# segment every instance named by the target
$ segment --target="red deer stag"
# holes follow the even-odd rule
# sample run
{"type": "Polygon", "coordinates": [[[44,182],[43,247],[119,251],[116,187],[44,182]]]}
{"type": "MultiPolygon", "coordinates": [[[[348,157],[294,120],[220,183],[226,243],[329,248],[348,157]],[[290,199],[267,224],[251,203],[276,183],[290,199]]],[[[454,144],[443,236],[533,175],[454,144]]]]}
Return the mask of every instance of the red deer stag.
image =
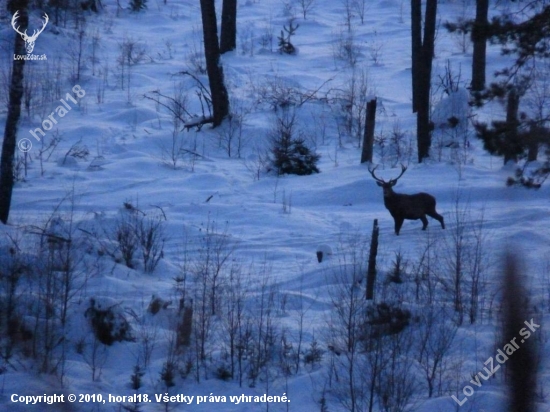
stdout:
{"type": "Polygon", "coordinates": [[[383,187],[384,205],[389,211],[393,218],[395,223],[395,232],[397,236],[405,219],[410,220],[421,220],[423,224],[422,230],[425,230],[428,225],[427,215],[439,221],[443,230],[445,229],[444,218],[436,212],[436,200],[432,195],[423,192],[410,195],[408,194],[402,194],[394,192],[392,188],[408,168],[401,165],[402,170],[399,177],[386,181],[375,176],[376,167],[368,169],[371,175],[375,180],[378,186],[383,187]]]}

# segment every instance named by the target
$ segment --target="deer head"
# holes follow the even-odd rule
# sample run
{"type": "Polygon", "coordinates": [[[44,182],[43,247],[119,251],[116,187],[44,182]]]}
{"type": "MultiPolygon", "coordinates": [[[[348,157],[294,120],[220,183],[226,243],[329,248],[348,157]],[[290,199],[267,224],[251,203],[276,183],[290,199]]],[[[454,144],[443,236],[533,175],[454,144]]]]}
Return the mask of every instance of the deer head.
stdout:
{"type": "Polygon", "coordinates": [[[33,51],[36,39],[42,32],[45,28],[49,20],[48,16],[45,12],[44,17],[44,22],[42,28],[39,30],[34,30],[31,36],[27,35],[27,29],[23,32],[19,31],[19,26],[16,27],[16,19],[17,21],[19,11],[15,11],[17,12],[13,15],[11,23],[13,28],[17,33],[21,35],[22,38],[25,42],[25,47],[28,54],[31,54],[33,51]]]}
{"type": "Polygon", "coordinates": [[[402,169],[400,175],[395,178],[386,181],[377,177],[374,172],[378,166],[375,166],[372,170],[369,166],[368,170],[371,175],[374,179],[376,181],[377,185],[383,188],[384,197],[390,196],[393,191],[392,187],[396,184],[399,178],[404,174],[407,169],[407,167],[401,164],[402,169]]]}

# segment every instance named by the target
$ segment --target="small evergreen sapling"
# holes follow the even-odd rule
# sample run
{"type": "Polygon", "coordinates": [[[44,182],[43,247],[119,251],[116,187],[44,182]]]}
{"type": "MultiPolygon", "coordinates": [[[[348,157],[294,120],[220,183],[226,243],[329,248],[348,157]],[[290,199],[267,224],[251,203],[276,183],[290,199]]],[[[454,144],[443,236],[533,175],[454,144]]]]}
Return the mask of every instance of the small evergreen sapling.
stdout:
{"type": "Polygon", "coordinates": [[[320,158],[320,155],[314,153],[306,146],[305,141],[301,138],[295,138],[281,141],[280,145],[273,148],[273,156],[274,154],[273,164],[279,175],[284,174],[308,175],[320,172],[316,164],[320,158]]]}
{"type": "Polygon", "coordinates": [[[281,35],[278,38],[278,42],[279,52],[292,55],[296,53],[296,50],[294,46],[291,42],[291,36],[294,35],[300,24],[294,24],[294,19],[289,19],[288,29],[286,24],[281,31],[281,35]]]}
{"type": "Polygon", "coordinates": [[[297,128],[297,122],[296,113],[292,110],[283,110],[283,112],[276,117],[274,127],[270,134],[271,148],[270,147],[271,154],[270,159],[271,165],[278,175],[286,174],[307,175],[320,172],[316,165],[321,157],[313,151],[307,146],[303,137],[303,133],[297,128]]]}

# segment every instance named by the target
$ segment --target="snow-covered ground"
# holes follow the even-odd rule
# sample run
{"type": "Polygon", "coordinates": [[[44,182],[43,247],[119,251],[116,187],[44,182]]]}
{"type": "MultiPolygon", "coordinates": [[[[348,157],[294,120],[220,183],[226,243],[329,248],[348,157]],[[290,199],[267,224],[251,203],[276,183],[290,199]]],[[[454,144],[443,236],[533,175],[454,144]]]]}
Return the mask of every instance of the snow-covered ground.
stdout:
{"type": "MultiPolygon", "coordinates": [[[[273,291],[272,308],[278,338],[284,329],[296,347],[298,332],[303,331],[303,352],[315,337],[324,353],[322,364],[285,377],[281,372],[252,386],[216,379],[213,368],[208,377],[178,377],[170,395],[206,396],[202,404],[171,403],[173,410],[267,411],[267,404],[229,402],[232,395],[287,395],[290,403],[269,403],[269,410],[317,411],[323,391],[327,390],[328,410],[346,410],[327,386],[331,342],[328,334],[338,269],[353,250],[366,256],[374,218],[380,225],[378,265],[380,285],[399,251],[413,268],[428,240],[443,249],[457,231],[457,211],[474,227],[484,226],[487,285],[483,316],[476,324],[459,327],[447,362],[463,364],[460,377],[453,377],[454,393],[463,399],[462,389],[495,351],[496,315],[489,310],[499,297],[501,278],[500,256],[510,247],[521,257],[526,283],[541,317],[548,309],[550,223],[548,183],[537,191],[505,187],[505,180],[514,170],[502,166],[502,159],[488,155],[469,127],[458,139],[459,149],[443,147],[450,137],[437,130],[430,160],[419,165],[406,142],[414,139],[415,119],[411,111],[410,2],[395,0],[367,1],[363,23],[355,11],[352,20],[354,68],[338,55],[350,35],[345,24],[345,1],[316,0],[304,20],[298,3],[267,0],[239,2],[237,50],[222,57],[232,108],[243,117],[240,153],[234,136],[230,158],[227,151],[228,126],[174,133],[169,111],[145,96],[156,98],[153,91],[172,97],[179,87],[186,95],[188,111],[202,115],[193,80],[183,70],[196,74],[193,56],[202,49],[199,1],[148,1],[148,9],[139,13],[117,12],[115,1],[104,1],[101,13],[86,15],[83,71],[77,81],[72,63],[77,45],[73,23],[55,30],[52,21],[36,42],[34,54],[48,54],[47,73],[45,62],[32,62],[37,85],[56,77],[56,65],[60,58],[60,98],[78,84],[87,94],[43,138],[48,143],[57,132],[63,139],[50,158],[39,164],[40,143],[29,134],[59,105],[58,98],[44,108],[37,107],[29,114],[23,110],[17,139],[28,138],[32,144],[27,173],[15,186],[9,225],[0,227],[3,245],[19,236],[25,248],[40,240],[36,234],[51,217],[60,217],[82,246],[76,282],[87,281],[70,299],[67,354],[63,379],[36,373],[37,365],[17,353],[0,376],[0,411],[42,411],[45,405],[27,406],[10,402],[11,395],[70,394],[133,395],[129,380],[143,341],[117,342],[101,351],[96,380],[92,380],[91,355],[83,356],[76,348],[78,342],[92,342],[92,331],[84,314],[91,298],[106,306],[115,305],[126,315],[136,336],[150,335],[154,348],[139,391],[150,398],[167,392],[159,378],[167,353],[179,298],[174,279],[187,271],[181,268],[204,252],[204,237],[215,233],[225,249],[233,251],[223,271],[235,266],[252,278],[247,290],[252,302],[268,290],[273,291]],[[383,202],[382,191],[359,160],[361,152],[357,139],[344,133],[340,99],[349,95],[351,80],[363,84],[362,95],[376,95],[378,102],[376,136],[403,133],[403,157],[396,159],[389,143],[375,148],[376,175],[386,179],[398,176],[401,162],[409,165],[394,190],[405,193],[428,192],[437,198],[437,208],[447,221],[445,232],[433,218],[425,233],[419,221],[405,221],[399,237],[394,234],[393,221],[383,202]],[[265,152],[276,115],[269,98],[283,88],[314,97],[296,110],[298,129],[321,156],[319,175],[278,177],[263,170],[258,155],[265,152]],[[141,259],[136,257],[133,270],[100,249],[116,243],[112,234],[130,205],[139,210],[134,215],[152,217],[164,227],[164,253],[153,273],[145,273],[141,259]],[[292,40],[298,51],[294,56],[278,54],[276,37],[293,13],[299,26],[292,40]],[[138,59],[121,73],[120,57],[123,44],[134,44],[138,59]],[[173,303],[154,317],[146,311],[153,295],[173,303]],[[78,141],[90,151],[86,159],[75,159],[65,153],[78,141]],[[320,245],[328,245],[333,253],[320,264],[315,253],[320,245]],[[183,149],[174,166],[171,157],[173,145],[183,149]],[[211,403],[207,396],[227,396],[227,402],[211,403]]],[[[423,381],[414,396],[414,411],[500,411],[506,389],[502,372],[496,379],[485,382],[460,409],[448,393],[429,398],[423,381]]],[[[447,59],[465,87],[469,81],[471,46],[463,54],[458,37],[438,28],[433,81],[444,75],[447,59]]],[[[440,21],[474,16],[474,0],[445,0],[440,3],[440,21]]],[[[450,99],[435,89],[436,116],[445,120],[447,112],[467,117],[462,91],[450,99]]],[[[4,55],[9,57],[13,32],[6,18],[0,29],[4,55]]],[[[118,402],[101,404],[75,403],[72,410],[120,410],[118,402]]],[[[503,107],[494,104],[474,114],[480,118],[503,118],[503,107]]],[[[495,47],[489,49],[489,74],[506,62],[495,47]]],[[[539,389],[547,393],[548,362],[542,362],[539,389]]],[[[155,401],[142,405],[142,410],[164,410],[165,405],[155,401]]],[[[12,61],[6,56],[1,63],[4,75],[12,61]]],[[[404,304],[413,309],[417,303],[408,300],[404,304]]],[[[540,411],[549,408],[541,398],[540,411]]],[[[206,75],[197,74],[206,85],[206,75]]]]}

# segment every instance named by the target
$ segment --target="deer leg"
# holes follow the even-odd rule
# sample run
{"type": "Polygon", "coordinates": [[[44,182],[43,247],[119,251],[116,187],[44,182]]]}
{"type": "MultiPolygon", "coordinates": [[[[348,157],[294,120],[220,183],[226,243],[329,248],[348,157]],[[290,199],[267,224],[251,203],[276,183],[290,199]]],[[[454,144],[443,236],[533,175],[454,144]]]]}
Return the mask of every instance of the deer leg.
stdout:
{"type": "Polygon", "coordinates": [[[422,230],[426,230],[426,228],[428,225],[428,221],[425,215],[421,216],[420,218],[423,224],[422,230]]]}
{"type": "Polygon", "coordinates": [[[404,221],[404,219],[402,218],[394,218],[395,222],[395,231],[396,235],[399,235],[400,230],[404,221]]]}
{"type": "Polygon", "coordinates": [[[429,213],[428,214],[429,216],[435,219],[440,222],[442,229],[445,229],[444,219],[443,216],[439,215],[438,213],[434,211],[435,212],[429,213]]]}

